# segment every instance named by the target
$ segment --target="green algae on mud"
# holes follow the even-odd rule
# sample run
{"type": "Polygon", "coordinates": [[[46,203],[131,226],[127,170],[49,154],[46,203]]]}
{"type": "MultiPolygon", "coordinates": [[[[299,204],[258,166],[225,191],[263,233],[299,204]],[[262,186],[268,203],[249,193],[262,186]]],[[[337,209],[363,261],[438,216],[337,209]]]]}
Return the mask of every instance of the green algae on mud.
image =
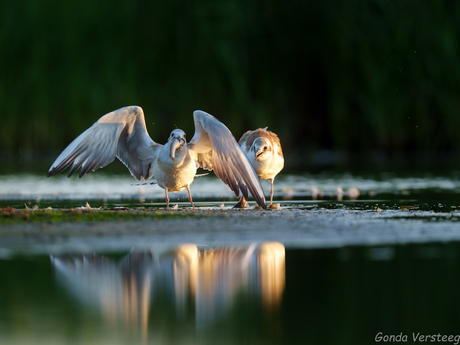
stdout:
{"type": "Polygon", "coordinates": [[[203,215],[196,215],[192,213],[181,213],[153,211],[137,210],[128,209],[118,210],[71,209],[62,209],[58,210],[44,209],[33,209],[19,210],[12,207],[0,208],[0,223],[7,224],[30,222],[52,223],[63,222],[86,222],[109,221],[124,221],[143,220],[166,219],[173,219],[191,217],[203,217],[203,215]]]}

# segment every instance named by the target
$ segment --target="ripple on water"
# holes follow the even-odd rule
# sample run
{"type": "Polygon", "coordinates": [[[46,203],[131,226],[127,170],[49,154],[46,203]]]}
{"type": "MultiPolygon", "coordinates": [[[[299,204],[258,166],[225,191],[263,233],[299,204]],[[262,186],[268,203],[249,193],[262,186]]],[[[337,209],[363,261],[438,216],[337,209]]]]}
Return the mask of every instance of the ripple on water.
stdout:
{"type": "MultiPolygon", "coordinates": [[[[406,209],[439,210],[456,209],[460,205],[452,199],[460,190],[460,179],[456,177],[398,177],[387,175],[369,177],[355,176],[348,174],[331,174],[323,173],[318,175],[306,174],[281,174],[274,183],[275,199],[284,207],[367,209],[406,209]]],[[[75,207],[94,202],[95,207],[127,206],[132,207],[164,207],[164,190],[155,185],[133,186],[136,182],[130,175],[110,174],[101,172],[90,174],[81,179],[74,176],[68,179],[64,174],[50,179],[43,175],[30,174],[0,175],[0,208],[9,205],[16,207],[24,207],[24,203],[31,205],[38,204],[42,207],[75,207]]],[[[235,196],[223,182],[211,174],[195,180],[191,187],[192,195],[198,206],[205,207],[229,207],[233,206],[235,196]]],[[[183,192],[170,194],[172,203],[188,208],[187,193],[183,192]]],[[[270,189],[269,181],[261,181],[267,196],[270,189]]]]}

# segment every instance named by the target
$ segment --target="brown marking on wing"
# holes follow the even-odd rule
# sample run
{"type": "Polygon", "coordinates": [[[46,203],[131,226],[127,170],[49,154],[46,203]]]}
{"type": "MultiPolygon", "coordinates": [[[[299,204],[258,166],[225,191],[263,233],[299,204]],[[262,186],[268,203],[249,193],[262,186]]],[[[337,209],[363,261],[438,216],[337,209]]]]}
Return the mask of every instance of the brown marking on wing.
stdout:
{"type": "Polygon", "coordinates": [[[274,146],[278,146],[280,155],[282,156],[282,152],[281,145],[280,141],[277,135],[274,133],[265,129],[260,128],[253,131],[247,131],[241,138],[238,144],[241,146],[246,140],[246,147],[249,148],[251,147],[255,139],[259,137],[264,137],[271,141],[273,145],[274,146]]]}

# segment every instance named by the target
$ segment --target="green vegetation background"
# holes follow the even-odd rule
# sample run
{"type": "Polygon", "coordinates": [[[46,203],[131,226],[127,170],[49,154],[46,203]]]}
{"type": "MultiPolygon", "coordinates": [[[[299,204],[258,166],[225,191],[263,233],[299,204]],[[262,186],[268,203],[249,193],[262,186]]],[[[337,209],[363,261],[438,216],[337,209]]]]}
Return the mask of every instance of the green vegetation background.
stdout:
{"type": "Polygon", "coordinates": [[[191,137],[193,130],[192,112],[196,109],[208,111],[223,121],[238,139],[246,130],[267,126],[280,135],[286,152],[331,149],[357,151],[369,149],[398,150],[459,150],[460,76],[459,52],[460,2],[437,0],[312,1],[298,0],[283,1],[229,0],[126,1],[62,0],[1,0],[0,5],[0,118],[0,150],[54,149],[59,151],[103,114],[123,106],[135,104],[143,107],[149,132],[154,140],[164,143],[173,127],[181,127],[191,137]]]}

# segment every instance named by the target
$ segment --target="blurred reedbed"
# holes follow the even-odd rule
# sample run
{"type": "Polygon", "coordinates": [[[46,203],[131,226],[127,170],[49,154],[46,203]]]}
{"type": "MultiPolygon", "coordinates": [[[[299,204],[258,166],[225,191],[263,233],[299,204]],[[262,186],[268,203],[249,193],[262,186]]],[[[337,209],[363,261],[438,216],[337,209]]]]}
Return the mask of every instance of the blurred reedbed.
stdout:
{"type": "Polygon", "coordinates": [[[176,126],[189,133],[193,130],[192,111],[201,108],[216,115],[238,137],[248,129],[267,126],[279,134],[286,153],[330,149],[350,151],[371,149],[394,150],[460,150],[460,136],[455,134],[459,123],[460,103],[458,99],[460,72],[457,32],[460,3],[440,1],[380,1],[264,2],[235,0],[216,3],[201,1],[150,2],[117,0],[109,4],[85,0],[64,2],[53,0],[42,2],[5,0],[0,3],[0,45],[0,60],[5,68],[0,77],[0,107],[2,111],[0,131],[0,147],[7,150],[60,149],[104,114],[120,107],[135,104],[144,107],[148,129],[152,137],[163,143],[169,132],[176,126]]]}

